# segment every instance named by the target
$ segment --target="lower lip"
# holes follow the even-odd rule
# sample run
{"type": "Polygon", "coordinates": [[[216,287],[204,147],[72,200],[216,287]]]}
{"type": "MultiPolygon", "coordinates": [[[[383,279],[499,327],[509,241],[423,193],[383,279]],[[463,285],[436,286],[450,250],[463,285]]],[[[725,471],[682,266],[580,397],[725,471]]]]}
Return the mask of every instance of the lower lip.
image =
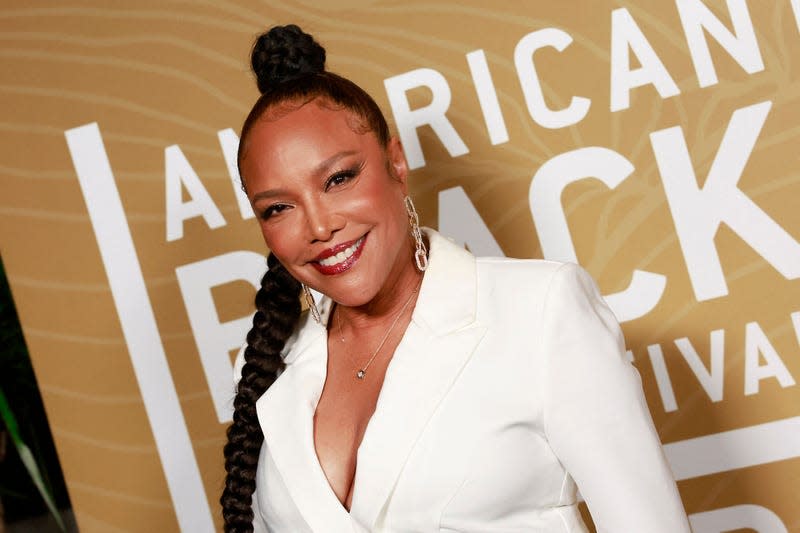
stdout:
{"type": "Polygon", "coordinates": [[[359,246],[350,257],[339,263],[329,266],[325,266],[317,262],[310,263],[321,273],[325,275],[334,275],[342,273],[350,269],[356,262],[359,258],[362,252],[367,239],[367,234],[365,234],[361,243],[359,246]]]}

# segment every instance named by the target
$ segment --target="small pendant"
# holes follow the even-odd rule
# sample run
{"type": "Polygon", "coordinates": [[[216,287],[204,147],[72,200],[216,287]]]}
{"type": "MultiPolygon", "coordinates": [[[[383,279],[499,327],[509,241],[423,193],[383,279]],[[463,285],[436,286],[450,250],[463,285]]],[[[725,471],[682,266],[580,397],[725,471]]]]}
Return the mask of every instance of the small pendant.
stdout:
{"type": "Polygon", "coordinates": [[[356,375],[359,380],[364,379],[366,372],[366,370],[362,369],[358,370],[358,371],[356,375]]]}

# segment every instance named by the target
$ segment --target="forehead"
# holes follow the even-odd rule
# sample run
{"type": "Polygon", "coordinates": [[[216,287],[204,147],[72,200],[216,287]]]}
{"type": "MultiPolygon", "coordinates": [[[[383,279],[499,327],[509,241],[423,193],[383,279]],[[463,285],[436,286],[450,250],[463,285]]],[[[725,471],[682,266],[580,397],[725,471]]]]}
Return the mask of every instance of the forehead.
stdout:
{"type": "Polygon", "coordinates": [[[331,106],[316,100],[305,104],[282,104],[266,111],[254,124],[248,134],[242,152],[241,165],[244,178],[269,172],[285,171],[302,172],[342,151],[381,150],[375,135],[363,128],[359,119],[348,110],[331,106]]]}

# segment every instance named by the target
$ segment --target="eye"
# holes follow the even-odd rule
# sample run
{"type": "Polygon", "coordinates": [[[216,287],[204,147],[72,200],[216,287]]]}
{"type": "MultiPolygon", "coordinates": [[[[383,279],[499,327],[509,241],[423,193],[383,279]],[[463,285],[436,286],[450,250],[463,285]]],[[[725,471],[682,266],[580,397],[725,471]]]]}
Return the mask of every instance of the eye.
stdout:
{"type": "Polygon", "coordinates": [[[264,220],[268,219],[290,208],[291,206],[287,204],[272,204],[262,211],[260,218],[264,220]]]}
{"type": "Polygon", "coordinates": [[[341,185],[349,181],[359,175],[364,164],[356,164],[354,167],[336,172],[329,177],[325,184],[325,189],[326,191],[333,187],[341,185]]]}

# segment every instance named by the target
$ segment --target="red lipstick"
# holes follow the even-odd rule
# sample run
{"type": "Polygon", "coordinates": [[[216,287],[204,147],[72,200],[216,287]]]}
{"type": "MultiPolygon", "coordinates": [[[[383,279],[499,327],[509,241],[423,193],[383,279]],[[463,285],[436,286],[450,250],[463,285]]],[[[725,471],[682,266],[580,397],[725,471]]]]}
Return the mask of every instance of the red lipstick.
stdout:
{"type": "Polygon", "coordinates": [[[324,275],[333,275],[342,273],[351,268],[359,258],[362,252],[367,239],[368,233],[358,239],[340,244],[325,250],[311,261],[311,265],[324,275]],[[330,264],[323,264],[320,262],[338,255],[336,254],[346,254],[349,249],[353,249],[352,253],[349,257],[345,257],[336,263],[335,259],[325,262],[330,264]]]}

